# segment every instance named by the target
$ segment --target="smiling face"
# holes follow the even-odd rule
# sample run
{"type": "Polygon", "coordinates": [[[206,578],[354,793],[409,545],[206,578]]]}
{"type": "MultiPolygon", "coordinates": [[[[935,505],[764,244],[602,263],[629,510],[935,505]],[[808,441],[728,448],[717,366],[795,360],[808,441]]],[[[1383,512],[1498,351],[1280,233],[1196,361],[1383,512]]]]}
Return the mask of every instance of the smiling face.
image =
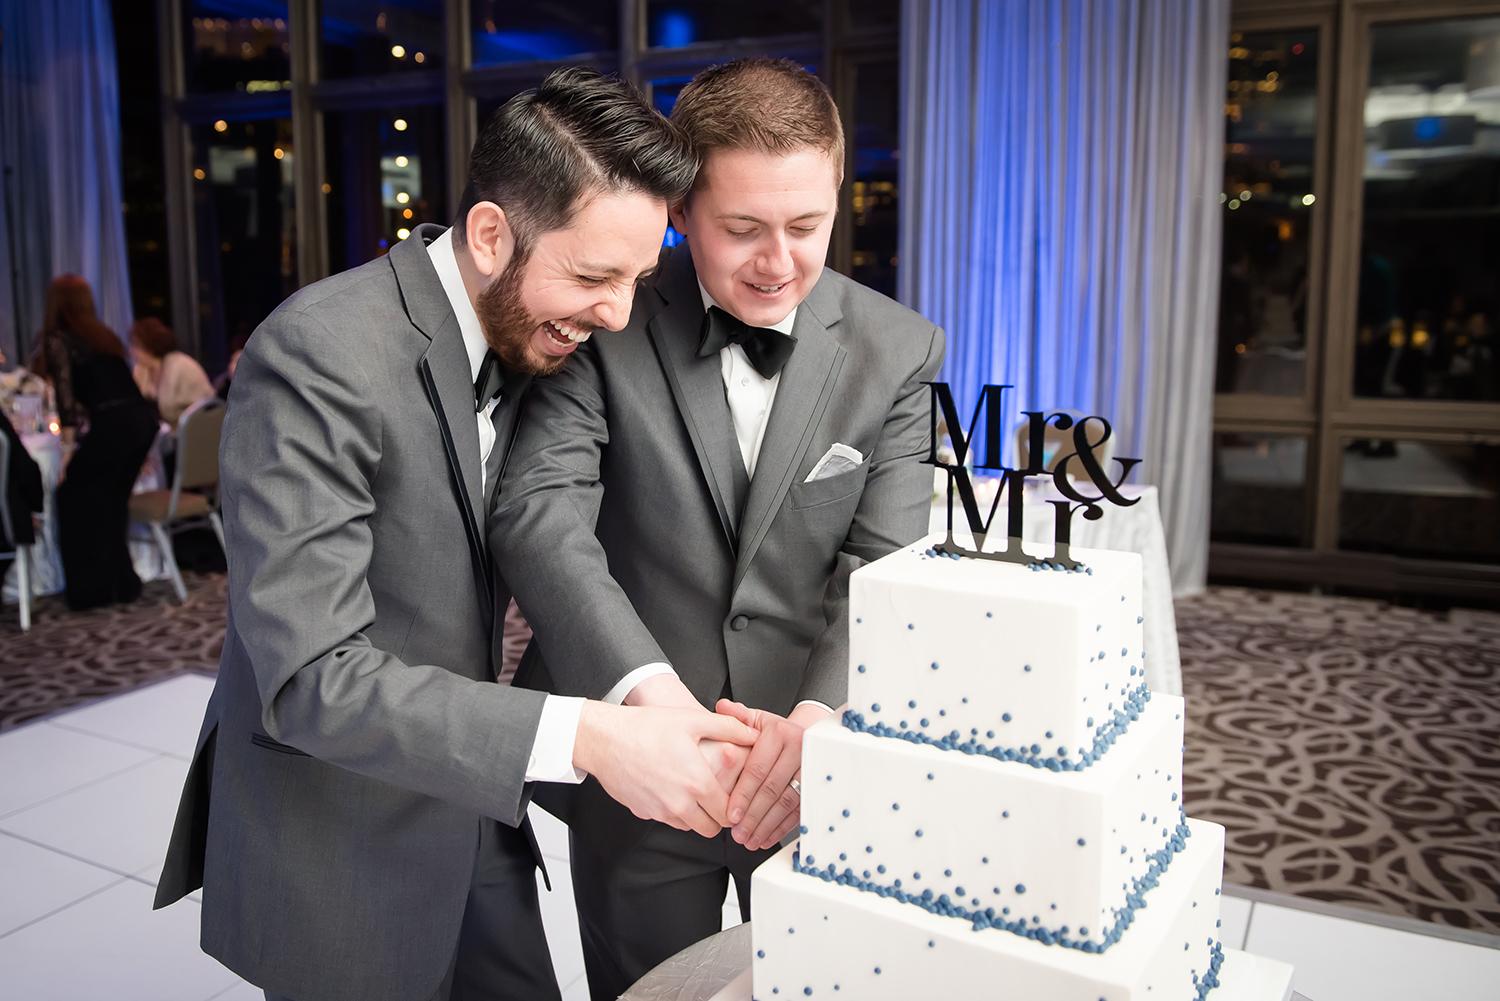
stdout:
{"type": "MultiPolygon", "coordinates": [[[[637,192],[596,194],[578,209],[569,227],[536,235],[524,256],[517,256],[508,236],[498,237],[491,279],[476,293],[475,307],[487,342],[510,370],[541,376],[557,370],[569,355],[597,329],[620,330],[627,324],[637,283],[655,267],[666,226],[666,204],[661,199],[637,192]]],[[[487,211],[499,215],[492,203],[487,211]]]]}
{"type": "Polygon", "coordinates": [[[700,174],[700,183],[686,203],[672,210],[673,225],[687,237],[699,280],[716,302],[748,325],[765,327],[782,321],[803,300],[822,274],[836,209],[840,171],[829,155],[810,146],[785,156],[750,150],[717,150],[707,156],[700,174]]]}

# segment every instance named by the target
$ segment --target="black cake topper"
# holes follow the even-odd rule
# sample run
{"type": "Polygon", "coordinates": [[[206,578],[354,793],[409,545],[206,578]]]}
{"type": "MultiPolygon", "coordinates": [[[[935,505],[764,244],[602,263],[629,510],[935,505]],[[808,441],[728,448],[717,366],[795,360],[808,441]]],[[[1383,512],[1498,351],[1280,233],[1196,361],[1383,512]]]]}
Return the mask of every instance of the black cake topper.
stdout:
{"type": "Polygon", "coordinates": [[[1002,441],[1001,420],[1003,392],[1012,385],[985,385],[965,435],[949,386],[942,382],[930,382],[931,396],[931,447],[926,462],[947,472],[948,537],[935,549],[944,554],[1024,564],[1054,565],[1072,571],[1084,566],[1069,555],[1071,518],[1080,508],[1091,522],[1102,517],[1101,500],[1121,506],[1135,505],[1140,498],[1126,498],[1118,489],[1141,459],[1119,457],[1120,477],[1112,483],[1094,453],[1113,435],[1109,420],[1097,415],[1075,420],[1067,413],[1021,412],[1028,420],[1028,464],[1023,470],[1004,467],[1000,459],[1002,441]],[[1026,477],[1050,475],[1064,499],[1049,501],[1055,510],[1054,554],[1050,560],[1029,556],[1022,551],[1023,490],[1026,477]],[[1005,550],[984,553],[983,548],[1001,498],[998,489],[987,518],[982,517],[972,481],[965,464],[981,414],[985,415],[985,452],[982,463],[975,455],[974,468],[1000,471],[1008,499],[1007,542],[1005,550]],[[1073,452],[1059,459],[1050,473],[1045,469],[1044,446],[1046,428],[1049,423],[1061,431],[1072,430],[1073,452]],[[955,486],[976,545],[972,551],[956,543],[953,533],[953,505],[955,486]],[[1099,491],[1099,497],[1085,496],[1067,476],[1068,467],[1075,459],[1099,491]],[[939,416],[947,428],[956,458],[950,464],[939,457],[939,416]],[[1091,444],[1087,432],[1090,421],[1103,425],[1103,436],[1091,444]]]}

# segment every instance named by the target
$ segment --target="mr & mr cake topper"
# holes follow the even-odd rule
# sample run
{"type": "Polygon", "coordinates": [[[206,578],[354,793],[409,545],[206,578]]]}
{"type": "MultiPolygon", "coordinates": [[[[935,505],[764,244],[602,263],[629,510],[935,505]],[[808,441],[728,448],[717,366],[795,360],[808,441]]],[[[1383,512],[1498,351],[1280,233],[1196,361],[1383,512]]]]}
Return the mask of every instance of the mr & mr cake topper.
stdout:
{"type": "Polygon", "coordinates": [[[929,457],[923,461],[947,472],[947,538],[933,549],[940,554],[1071,570],[1084,569],[1070,554],[1071,519],[1081,509],[1086,519],[1094,522],[1104,515],[1100,501],[1128,507],[1140,499],[1126,497],[1118,490],[1140,459],[1114,458],[1120,466],[1119,477],[1112,482],[1094,452],[1112,437],[1112,426],[1102,415],[1076,419],[1062,412],[1027,411],[1028,461],[1025,468],[1006,468],[1001,459],[1002,435],[1001,420],[1003,392],[1012,385],[985,385],[965,434],[948,383],[928,382],[931,392],[931,432],[929,457]],[[1034,476],[1049,476],[1064,499],[1047,501],[1054,507],[1054,555],[1050,558],[1030,557],[1022,549],[1025,480],[1034,476]],[[974,469],[998,470],[1008,500],[1007,541],[1004,550],[985,552],[984,546],[1000,502],[1001,491],[997,490],[987,518],[982,516],[966,462],[981,415],[985,417],[985,449],[982,463],[976,451],[974,469]],[[1071,432],[1073,451],[1058,459],[1051,471],[1047,471],[1044,450],[1047,425],[1071,432]],[[974,539],[974,549],[965,548],[956,541],[953,533],[955,488],[974,539]],[[1099,492],[1099,496],[1085,496],[1067,474],[1074,459],[1099,492]],[[946,424],[955,456],[951,463],[939,455],[940,422],[946,424]],[[1103,434],[1095,443],[1089,440],[1088,429],[1091,421],[1102,425],[1103,434]]]}

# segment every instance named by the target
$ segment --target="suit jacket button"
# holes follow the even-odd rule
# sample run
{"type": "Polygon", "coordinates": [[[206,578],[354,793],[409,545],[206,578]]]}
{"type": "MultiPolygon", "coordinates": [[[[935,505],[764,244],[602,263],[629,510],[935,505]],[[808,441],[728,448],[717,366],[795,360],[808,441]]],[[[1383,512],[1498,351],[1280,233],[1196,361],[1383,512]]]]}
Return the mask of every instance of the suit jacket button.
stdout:
{"type": "Polygon", "coordinates": [[[736,615],[730,622],[731,629],[735,631],[742,631],[747,627],[749,620],[747,616],[743,615],[736,615]]]}

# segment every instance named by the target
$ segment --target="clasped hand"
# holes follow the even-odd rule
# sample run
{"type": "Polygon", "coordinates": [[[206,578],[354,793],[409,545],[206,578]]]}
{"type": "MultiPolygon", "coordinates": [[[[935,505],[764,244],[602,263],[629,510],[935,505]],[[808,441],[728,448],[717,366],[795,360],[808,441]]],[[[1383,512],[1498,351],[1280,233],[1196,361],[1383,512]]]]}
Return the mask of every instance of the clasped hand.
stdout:
{"type": "Polygon", "coordinates": [[[803,730],[828,714],[816,705],[799,706],[788,718],[721,699],[715,712],[708,712],[674,675],[661,675],[643,680],[619,707],[587,702],[579,727],[574,764],[595,776],[608,793],[642,819],[656,820],[709,837],[729,826],[735,841],[753,850],[772,847],[799,822],[800,794],[791,786],[799,771],[803,730]]]}

